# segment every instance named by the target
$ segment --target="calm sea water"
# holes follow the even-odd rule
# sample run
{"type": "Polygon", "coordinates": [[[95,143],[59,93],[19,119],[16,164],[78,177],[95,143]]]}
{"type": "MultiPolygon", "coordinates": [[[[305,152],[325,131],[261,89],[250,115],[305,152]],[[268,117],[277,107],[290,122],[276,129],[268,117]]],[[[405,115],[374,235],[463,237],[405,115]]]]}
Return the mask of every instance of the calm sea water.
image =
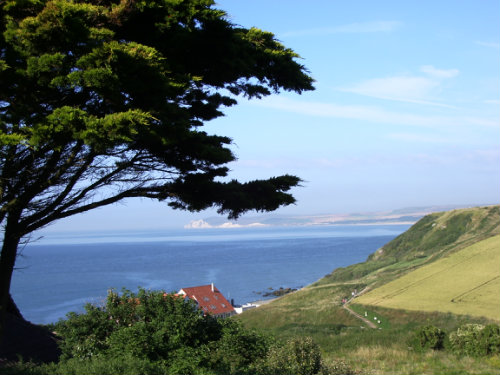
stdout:
{"type": "Polygon", "coordinates": [[[70,234],[49,236],[24,248],[17,262],[13,279],[12,294],[25,318],[35,323],[50,323],[64,317],[70,311],[81,311],[86,302],[99,304],[104,300],[109,288],[120,290],[123,286],[135,292],[139,287],[177,292],[180,288],[214,283],[228,299],[233,299],[239,304],[262,299],[261,293],[271,288],[288,287],[298,288],[309,284],[329,273],[334,269],[366,260],[368,255],[407,229],[409,225],[375,225],[369,226],[268,227],[264,228],[244,228],[138,232],[84,235],[70,234]]]}

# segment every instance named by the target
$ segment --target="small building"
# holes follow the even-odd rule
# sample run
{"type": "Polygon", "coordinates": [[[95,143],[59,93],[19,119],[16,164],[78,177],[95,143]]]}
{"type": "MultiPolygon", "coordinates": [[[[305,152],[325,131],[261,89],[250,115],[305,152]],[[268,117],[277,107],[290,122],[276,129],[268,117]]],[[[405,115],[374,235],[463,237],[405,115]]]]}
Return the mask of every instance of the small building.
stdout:
{"type": "Polygon", "coordinates": [[[213,284],[194,287],[183,288],[177,293],[180,295],[184,295],[188,298],[196,302],[198,306],[205,314],[209,314],[218,317],[225,318],[236,314],[234,307],[227,300],[217,288],[213,284]]]}
{"type": "Polygon", "coordinates": [[[248,303],[240,306],[235,306],[234,308],[237,314],[240,314],[247,310],[261,306],[258,304],[252,303],[248,303]]]}

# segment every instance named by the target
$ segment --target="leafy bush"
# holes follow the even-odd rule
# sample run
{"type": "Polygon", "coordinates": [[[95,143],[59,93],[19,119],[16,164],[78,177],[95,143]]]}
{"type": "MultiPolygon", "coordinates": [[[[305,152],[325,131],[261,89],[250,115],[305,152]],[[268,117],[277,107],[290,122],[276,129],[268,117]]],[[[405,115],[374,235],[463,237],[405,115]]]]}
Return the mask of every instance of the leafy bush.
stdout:
{"type": "Polygon", "coordinates": [[[492,324],[486,326],[478,324],[466,324],[450,335],[450,342],[452,349],[455,353],[460,355],[481,356],[485,356],[500,353],[500,328],[498,325],[492,324]]]}
{"type": "Polygon", "coordinates": [[[232,321],[227,321],[223,331],[223,337],[217,342],[216,347],[211,359],[213,363],[212,367],[216,369],[219,373],[226,374],[243,374],[251,372],[253,363],[266,356],[271,345],[275,340],[268,336],[256,332],[243,329],[240,325],[232,321]]]}
{"type": "Polygon", "coordinates": [[[60,346],[62,353],[62,358],[66,359],[74,357],[79,358],[90,358],[102,352],[108,347],[107,338],[113,330],[113,321],[109,318],[104,310],[88,303],[85,307],[86,314],[77,314],[72,312],[67,315],[68,319],[65,321],[59,321],[55,328],[56,333],[65,339],[60,342],[60,346]]]}
{"type": "Polygon", "coordinates": [[[441,329],[431,325],[427,325],[416,330],[413,334],[410,340],[410,345],[414,350],[419,351],[423,351],[431,349],[434,350],[439,350],[444,349],[444,342],[446,335],[441,329]]]}
{"type": "Polygon", "coordinates": [[[484,328],[484,326],[480,324],[465,324],[457,329],[457,331],[451,333],[449,337],[452,350],[457,354],[462,355],[477,355],[477,345],[479,338],[480,333],[484,328]]]}
{"type": "Polygon", "coordinates": [[[481,332],[479,337],[478,350],[481,355],[489,355],[496,354],[500,353],[500,326],[494,324],[490,324],[485,327],[481,332]]]}
{"type": "Polygon", "coordinates": [[[457,329],[455,332],[451,333],[449,337],[452,350],[457,354],[462,355],[470,355],[472,356],[477,355],[477,345],[479,341],[480,332],[484,329],[484,326],[480,324],[465,324],[457,329]]]}
{"type": "Polygon", "coordinates": [[[125,355],[152,360],[167,359],[170,353],[182,347],[196,347],[219,339],[222,333],[222,325],[217,319],[209,315],[203,315],[191,301],[186,301],[180,297],[162,292],[156,292],[140,289],[136,295],[125,289],[121,295],[111,291],[108,295],[105,307],[96,307],[87,303],[85,307],[86,313],[82,314],[69,313],[67,321],[60,321],[57,325],[56,330],[64,339],[61,345],[64,358],[90,358],[96,355],[125,355]]]}
{"type": "Polygon", "coordinates": [[[291,374],[306,375],[319,374],[322,367],[321,358],[321,354],[318,346],[314,343],[309,336],[304,338],[296,338],[288,340],[284,345],[275,345],[271,347],[265,359],[256,368],[256,373],[262,374],[277,375],[281,374],[286,375],[291,374]]]}
{"type": "Polygon", "coordinates": [[[237,321],[219,319],[203,314],[194,303],[174,295],[140,289],[137,295],[125,289],[121,295],[111,290],[104,306],[98,307],[87,304],[83,314],[70,313],[67,320],[58,322],[55,329],[62,338],[61,345],[63,356],[60,363],[41,366],[41,374],[174,374],[285,374],[289,375],[338,374],[341,367],[329,368],[322,363],[319,347],[309,338],[298,338],[282,343],[267,335],[245,329],[237,321]]]}

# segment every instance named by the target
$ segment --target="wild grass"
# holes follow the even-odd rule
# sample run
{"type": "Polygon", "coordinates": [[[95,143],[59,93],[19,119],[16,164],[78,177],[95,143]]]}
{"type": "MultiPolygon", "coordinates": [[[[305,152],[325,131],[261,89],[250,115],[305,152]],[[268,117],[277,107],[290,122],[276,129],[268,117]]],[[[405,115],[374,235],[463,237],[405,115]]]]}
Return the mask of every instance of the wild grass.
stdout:
{"type": "Polygon", "coordinates": [[[490,375],[498,372],[498,367],[492,366],[491,361],[468,357],[459,357],[445,352],[437,351],[431,351],[424,353],[417,353],[409,351],[408,349],[393,345],[387,346],[360,346],[357,350],[341,353],[341,357],[352,367],[362,373],[375,375],[404,374],[413,375],[436,374],[448,375],[479,374],[490,375]]]}

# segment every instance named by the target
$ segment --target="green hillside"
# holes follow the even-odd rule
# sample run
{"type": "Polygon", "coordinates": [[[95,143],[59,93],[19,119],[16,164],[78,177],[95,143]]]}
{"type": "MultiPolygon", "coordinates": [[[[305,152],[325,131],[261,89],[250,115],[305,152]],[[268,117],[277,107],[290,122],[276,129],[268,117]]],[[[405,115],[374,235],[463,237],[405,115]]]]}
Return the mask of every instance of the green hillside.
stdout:
{"type": "Polygon", "coordinates": [[[372,288],[381,285],[421,266],[437,260],[441,257],[465,248],[475,243],[500,233],[500,205],[484,207],[449,211],[431,214],[424,217],[404,233],[373,253],[366,262],[361,263],[344,268],[339,268],[313,285],[321,285],[336,282],[342,282],[362,279],[365,283],[370,284],[372,288]]]}
{"type": "Polygon", "coordinates": [[[362,304],[421,311],[437,311],[476,316],[483,316],[495,320],[500,320],[500,235],[484,240],[420,268],[369,292],[356,299],[356,303],[362,304]]]}
{"type": "MultiPolygon", "coordinates": [[[[500,317],[493,320],[481,316],[493,317],[491,313],[478,312],[476,308],[471,308],[474,304],[460,304],[469,308],[449,313],[447,309],[415,309],[395,303],[390,306],[380,303],[366,307],[359,304],[363,300],[359,297],[353,300],[350,307],[360,313],[366,312],[369,318],[376,316],[381,321],[380,330],[369,329],[367,324],[342,307],[342,299],[351,295],[352,291],[374,291],[379,287],[406,275],[410,276],[415,270],[432,266],[444,268],[447,261],[455,259],[470,251],[487,248],[486,252],[499,248],[497,243],[500,233],[500,205],[435,213],[424,217],[407,231],[373,253],[365,262],[339,269],[301,290],[277,299],[270,303],[244,313],[237,317],[248,327],[265,330],[281,337],[300,335],[312,336],[321,347],[327,357],[344,359],[360,370],[384,367],[372,373],[388,374],[393,373],[414,373],[431,372],[448,373],[439,370],[444,367],[455,373],[491,373],[492,368],[489,364],[474,360],[439,357],[429,370],[428,358],[415,353],[408,353],[407,338],[416,327],[431,323],[449,331],[463,323],[476,322],[481,323],[498,322],[500,317]]],[[[498,290],[495,280],[484,287],[483,291],[491,294],[498,290]]],[[[476,306],[483,302],[479,294],[462,295],[462,300],[476,298],[476,306]]],[[[488,254],[477,258],[487,263],[488,254]]],[[[498,266],[498,262],[491,258],[491,264],[498,266]]],[[[479,285],[480,281],[473,281],[468,284],[479,285]]],[[[451,273],[442,276],[452,278],[451,273]]],[[[472,263],[470,268],[480,266],[472,263]]]]}

